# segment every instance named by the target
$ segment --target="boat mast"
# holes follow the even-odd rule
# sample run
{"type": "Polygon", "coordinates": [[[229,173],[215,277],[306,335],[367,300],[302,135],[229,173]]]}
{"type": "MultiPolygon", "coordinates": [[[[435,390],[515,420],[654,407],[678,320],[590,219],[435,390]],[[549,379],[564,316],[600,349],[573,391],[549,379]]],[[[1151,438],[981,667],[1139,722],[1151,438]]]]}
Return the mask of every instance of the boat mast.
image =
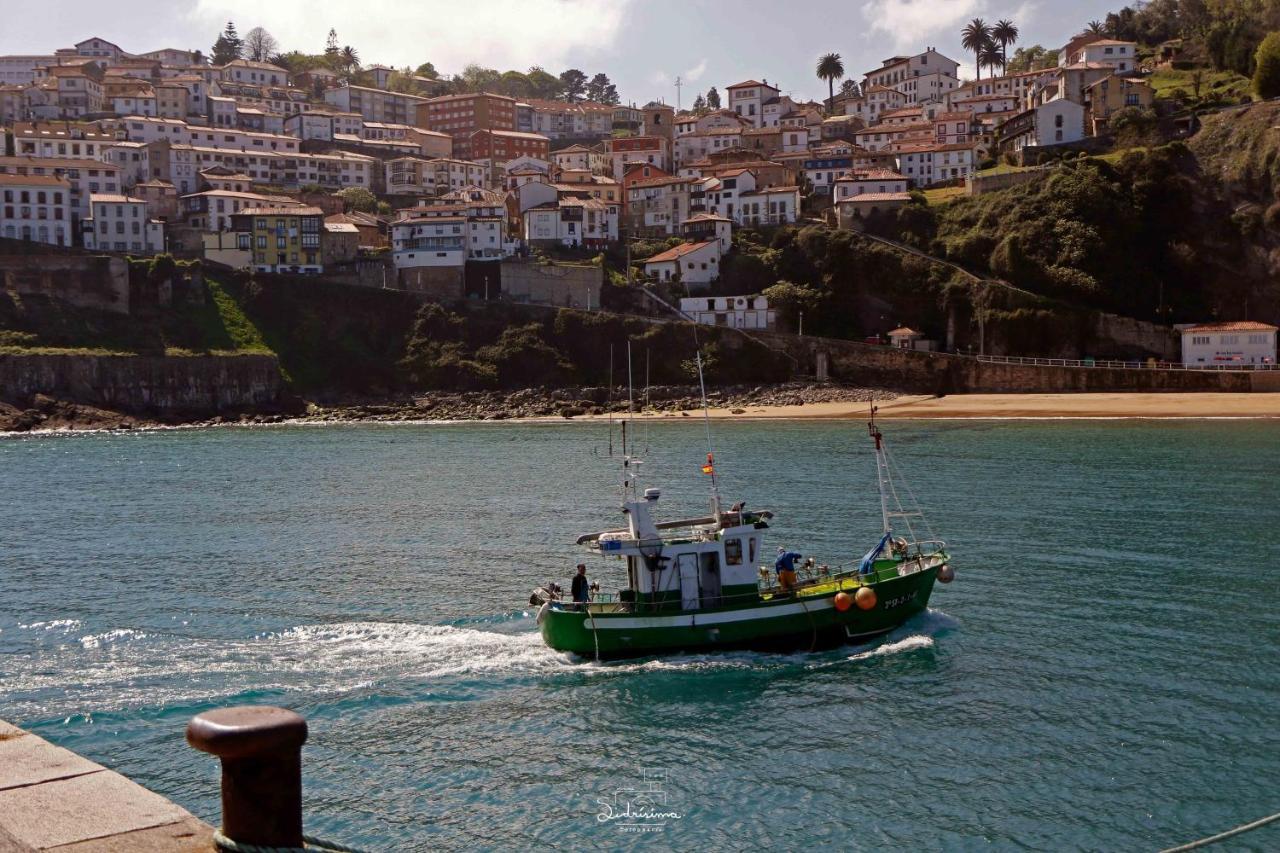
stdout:
{"type": "Polygon", "coordinates": [[[707,445],[707,462],[710,469],[709,473],[711,480],[711,504],[712,516],[719,522],[721,514],[721,500],[718,488],[717,474],[715,469],[708,401],[706,392],[700,351],[700,347],[696,351],[696,360],[703,411],[707,445]]]}
{"type": "Polygon", "coordinates": [[[887,460],[884,455],[883,436],[875,422],[875,416],[877,409],[873,401],[871,407],[871,418],[868,424],[869,434],[874,441],[877,470],[877,478],[882,515],[883,532],[887,534],[891,532],[887,492],[889,472],[887,460]]]}

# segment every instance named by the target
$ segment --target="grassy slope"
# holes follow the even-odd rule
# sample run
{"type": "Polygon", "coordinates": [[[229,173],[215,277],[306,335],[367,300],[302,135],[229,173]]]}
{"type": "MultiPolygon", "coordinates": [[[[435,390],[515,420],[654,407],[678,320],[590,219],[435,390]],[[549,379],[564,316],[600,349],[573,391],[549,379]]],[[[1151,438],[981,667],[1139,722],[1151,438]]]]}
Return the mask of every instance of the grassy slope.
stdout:
{"type": "MultiPolygon", "coordinates": [[[[1201,99],[1214,97],[1235,100],[1250,92],[1250,83],[1249,79],[1233,71],[1215,71],[1211,69],[1203,69],[1199,72],[1202,76],[1200,90],[1201,99]]],[[[1194,98],[1194,75],[1198,72],[1190,70],[1159,69],[1145,79],[1154,87],[1156,98],[1171,98],[1175,89],[1181,89],[1190,97],[1194,98]]]]}
{"type": "Polygon", "coordinates": [[[121,315],[110,312],[80,309],[55,301],[0,292],[0,352],[7,354],[35,353],[126,354],[166,355],[175,356],[217,354],[272,353],[261,332],[223,285],[209,281],[209,299],[202,305],[181,305],[153,315],[121,315]]]}
{"type": "Polygon", "coordinates": [[[1253,196],[1254,201],[1265,205],[1274,202],[1276,189],[1280,188],[1280,130],[1275,129],[1280,122],[1280,103],[1259,103],[1237,110],[1226,111],[1206,117],[1202,128],[1189,143],[1205,175],[1219,181],[1230,194],[1237,196],[1253,196]]]}

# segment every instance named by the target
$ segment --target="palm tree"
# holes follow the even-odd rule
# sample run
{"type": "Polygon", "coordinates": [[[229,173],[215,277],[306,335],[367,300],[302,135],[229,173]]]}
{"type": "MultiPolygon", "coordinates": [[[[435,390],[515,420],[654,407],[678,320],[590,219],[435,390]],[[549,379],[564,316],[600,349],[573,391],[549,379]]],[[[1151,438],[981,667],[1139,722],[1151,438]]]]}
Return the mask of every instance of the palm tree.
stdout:
{"type": "Polygon", "coordinates": [[[834,96],[834,80],[844,76],[844,67],[839,53],[828,53],[820,58],[817,65],[816,73],[819,78],[827,81],[829,85],[829,98],[827,104],[827,112],[831,113],[834,96]]]}
{"type": "Polygon", "coordinates": [[[357,50],[348,44],[341,51],[341,61],[344,67],[350,71],[359,69],[359,56],[357,50]]]}
{"type": "Polygon", "coordinates": [[[1100,35],[1105,35],[1105,26],[1101,21],[1093,20],[1086,25],[1085,33],[1100,35]]]}
{"type": "Polygon", "coordinates": [[[1004,67],[1004,56],[1001,47],[994,42],[990,42],[981,49],[978,59],[979,67],[985,67],[992,71],[991,76],[996,76],[996,70],[1004,67]]]}
{"type": "Polygon", "coordinates": [[[991,29],[982,18],[975,18],[962,29],[962,45],[965,49],[973,51],[977,65],[977,77],[981,79],[982,60],[981,55],[983,48],[991,42],[991,29]]]}
{"type": "Polygon", "coordinates": [[[1019,36],[1019,31],[1016,25],[1011,21],[1002,19],[991,29],[991,37],[1000,44],[1002,56],[1002,67],[1007,66],[1007,46],[1016,43],[1019,36]]]}

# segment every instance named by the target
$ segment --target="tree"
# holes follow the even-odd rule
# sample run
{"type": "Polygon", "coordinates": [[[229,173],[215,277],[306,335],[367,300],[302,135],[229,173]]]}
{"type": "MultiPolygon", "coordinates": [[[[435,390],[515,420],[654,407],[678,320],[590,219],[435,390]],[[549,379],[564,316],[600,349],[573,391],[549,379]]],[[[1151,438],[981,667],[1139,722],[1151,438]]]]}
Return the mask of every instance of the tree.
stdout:
{"type": "Polygon", "coordinates": [[[561,90],[561,83],[560,79],[539,66],[531,66],[525,74],[530,84],[532,97],[547,100],[557,99],[561,90]]]}
{"type": "Polygon", "coordinates": [[[243,43],[236,30],[234,23],[229,21],[224,30],[218,37],[212,49],[212,62],[216,65],[224,65],[243,56],[243,43]]]}
{"type": "Polygon", "coordinates": [[[359,71],[360,64],[358,52],[352,46],[348,45],[342,48],[340,56],[340,61],[342,65],[349,73],[359,71]]]}
{"type": "Polygon", "coordinates": [[[992,28],[991,35],[994,41],[1000,44],[1002,59],[1001,67],[1007,70],[1008,63],[1007,46],[1016,43],[1019,36],[1019,31],[1016,25],[1010,20],[1002,19],[992,28]]]}
{"type": "Polygon", "coordinates": [[[278,41],[263,27],[259,26],[250,30],[245,39],[244,46],[248,58],[254,61],[266,61],[279,50],[278,41]]]}
{"type": "Polygon", "coordinates": [[[1037,44],[1029,47],[1017,48],[1007,63],[1006,73],[1019,73],[1032,70],[1036,70],[1045,67],[1049,64],[1047,60],[1048,51],[1041,45],[1037,44]]]}
{"type": "Polygon", "coordinates": [[[975,18],[962,29],[962,47],[974,53],[978,80],[981,79],[982,63],[982,51],[991,41],[991,33],[990,28],[982,18],[975,18]]]}
{"type": "Polygon", "coordinates": [[[347,210],[371,213],[377,211],[377,198],[371,191],[363,187],[348,187],[334,194],[342,199],[347,210]]]}
{"type": "Polygon", "coordinates": [[[1269,98],[1280,96],[1280,32],[1271,32],[1261,42],[1255,54],[1256,67],[1253,79],[1253,87],[1259,98],[1269,98]]]}
{"type": "Polygon", "coordinates": [[[603,104],[607,86],[612,85],[606,73],[597,73],[586,83],[585,93],[587,100],[603,104]]]}
{"type": "Polygon", "coordinates": [[[332,65],[337,65],[340,58],[340,48],[338,43],[338,39],[335,28],[331,28],[327,36],[324,54],[328,59],[332,65]]]}
{"type": "Polygon", "coordinates": [[[717,89],[713,86],[708,91],[706,95],[707,106],[711,110],[718,110],[722,108],[722,104],[720,96],[717,89]]]}
{"type": "Polygon", "coordinates": [[[430,62],[425,62],[417,67],[414,73],[421,76],[433,79],[438,79],[439,75],[433,64],[430,62]]]}
{"type": "Polygon", "coordinates": [[[840,93],[842,96],[857,97],[860,93],[860,89],[858,83],[852,79],[845,79],[840,88],[840,93]]]}
{"type": "Polygon", "coordinates": [[[1085,33],[1097,35],[1105,35],[1107,31],[1104,23],[1096,20],[1091,20],[1086,26],[1085,33]]]}
{"type": "Polygon", "coordinates": [[[479,92],[490,91],[498,88],[502,76],[496,69],[486,68],[476,63],[470,63],[464,68],[462,73],[454,78],[460,92],[479,92]]]}
{"type": "Polygon", "coordinates": [[[707,112],[707,107],[705,97],[703,94],[699,93],[696,97],[692,107],[694,113],[701,116],[707,112]]]}
{"type": "Polygon", "coordinates": [[[533,93],[528,78],[524,73],[510,69],[500,75],[495,87],[499,93],[512,97],[531,97],[533,93]]]}
{"type": "Polygon", "coordinates": [[[816,75],[827,82],[829,87],[829,97],[827,103],[827,112],[830,114],[834,97],[834,80],[844,76],[844,67],[839,53],[828,53],[819,58],[816,69],[816,75]]]}
{"type": "Polygon", "coordinates": [[[995,42],[990,42],[980,50],[979,60],[980,66],[988,68],[994,77],[997,70],[1003,68],[1004,58],[1002,50],[995,42]]]}
{"type": "Polygon", "coordinates": [[[581,100],[586,90],[587,78],[583,72],[577,69],[569,69],[561,73],[559,78],[561,85],[561,95],[563,99],[571,103],[581,100]]]}

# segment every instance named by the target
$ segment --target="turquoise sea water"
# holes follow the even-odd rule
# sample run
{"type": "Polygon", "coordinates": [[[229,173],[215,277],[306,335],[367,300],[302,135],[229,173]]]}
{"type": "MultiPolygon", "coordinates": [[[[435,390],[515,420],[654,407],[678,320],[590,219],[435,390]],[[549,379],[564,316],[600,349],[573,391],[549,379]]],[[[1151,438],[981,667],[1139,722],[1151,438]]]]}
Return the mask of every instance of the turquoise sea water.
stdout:
{"type": "MultiPolygon", "coordinates": [[[[568,581],[576,534],[618,524],[616,474],[602,427],[574,424],[235,428],[0,439],[0,715],[116,769],[216,822],[219,808],[216,761],[185,746],[182,730],[192,713],[232,703],[279,703],[304,713],[312,730],[303,758],[308,831],[375,850],[619,846],[725,849],[776,847],[1147,850],[1193,839],[1280,810],[1279,426],[1261,421],[888,423],[897,459],[955,555],[957,582],[936,588],[931,610],[880,642],[815,655],[722,654],[595,665],[550,652],[540,643],[526,598],[544,580],[568,581]],[[660,834],[625,832],[598,804],[651,784],[671,816],[660,834]]],[[[777,512],[771,541],[837,563],[873,544],[878,520],[872,459],[862,423],[789,422],[717,424],[717,457],[728,499],[777,512]]],[[[641,428],[648,484],[663,486],[666,517],[706,506],[702,426],[681,420],[641,428]]],[[[1233,849],[1280,849],[1280,827],[1269,827],[1233,849]]],[[[592,561],[592,576],[615,589],[620,572],[592,561]]]]}

